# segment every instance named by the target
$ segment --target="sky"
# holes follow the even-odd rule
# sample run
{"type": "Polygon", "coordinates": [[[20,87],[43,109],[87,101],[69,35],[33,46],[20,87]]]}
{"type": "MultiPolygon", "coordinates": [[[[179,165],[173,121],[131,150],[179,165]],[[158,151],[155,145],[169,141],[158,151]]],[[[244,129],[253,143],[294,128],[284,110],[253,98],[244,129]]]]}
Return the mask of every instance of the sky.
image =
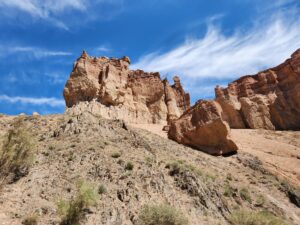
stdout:
{"type": "Polygon", "coordinates": [[[179,75],[186,90],[190,93],[192,101],[214,98],[214,86],[219,85],[224,86],[240,76],[254,74],[261,70],[277,65],[286,59],[300,47],[300,0],[161,0],[0,0],[0,113],[13,114],[37,112],[43,114],[62,113],[65,109],[65,103],[62,94],[64,86],[71,72],[73,63],[85,48],[89,55],[115,57],[129,56],[131,60],[131,69],[142,69],[146,71],[157,71],[161,73],[161,77],[170,79],[175,75],[179,75]]]}

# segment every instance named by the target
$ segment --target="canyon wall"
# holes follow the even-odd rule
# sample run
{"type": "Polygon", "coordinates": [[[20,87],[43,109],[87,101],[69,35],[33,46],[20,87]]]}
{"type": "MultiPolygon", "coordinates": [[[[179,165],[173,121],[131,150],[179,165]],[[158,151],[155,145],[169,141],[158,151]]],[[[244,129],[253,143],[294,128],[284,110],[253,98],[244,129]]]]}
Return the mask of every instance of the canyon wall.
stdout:
{"type": "Polygon", "coordinates": [[[70,77],[65,86],[63,94],[68,108],[67,112],[73,114],[77,114],[86,109],[94,113],[110,119],[121,119],[130,123],[152,123],[165,124],[169,121],[176,119],[187,109],[190,107],[190,101],[189,94],[185,92],[177,76],[174,77],[174,85],[171,86],[167,80],[162,80],[159,73],[148,73],[141,70],[129,70],[130,60],[127,56],[120,59],[103,57],[91,57],[84,51],[80,57],[75,63],[70,77]]]}
{"type": "Polygon", "coordinates": [[[259,128],[272,130],[276,129],[283,130],[300,130],[300,48],[288,60],[276,67],[260,72],[255,75],[244,76],[230,83],[227,88],[215,87],[216,101],[222,106],[222,119],[228,122],[231,128],[246,128],[259,129],[259,128]]]}

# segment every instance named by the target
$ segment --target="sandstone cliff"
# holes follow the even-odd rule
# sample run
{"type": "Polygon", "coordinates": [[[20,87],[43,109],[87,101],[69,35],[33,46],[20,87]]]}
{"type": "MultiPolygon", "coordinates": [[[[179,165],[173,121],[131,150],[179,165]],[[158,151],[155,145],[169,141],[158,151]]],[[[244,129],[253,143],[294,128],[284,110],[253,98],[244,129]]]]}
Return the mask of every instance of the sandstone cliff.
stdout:
{"type": "Polygon", "coordinates": [[[101,57],[99,58],[91,57],[84,51],[80,58],[75,63],[71,75],[65,86],[64,95],[67,107],[73,107],[67,111],[75,114],[85,109],[91,110],[95,113],[107,118],[114,119],[122,119],[131,123],[166,123],[167,120],[172,120],[178,118],[184,111],[190,107],[190,103],[189,94],[185,93],[178,77],[174,77],[174,85],[170,86],[167,80],[163,81],[160,77],[160,73],[148,73],[141,70],[129,70],[130,61],[128,57],[124,57],[120,59],[101,57]]]}
{"type": "Polygon", "coordinates": [[[276,129],[284,130],[291,129],[293,130],[300,129],[300,48],[287,60],[278,66],[258,73],[258,74],[250,76],[245,76],[229,84],[227,88],[216,87],[215,92],[216,96],[216,100],[221,106],[223,110],[222,114],[222,118],[229,123],[231,128],[250,128],[255,129],[259,128],[275,130],[276,129]]]}

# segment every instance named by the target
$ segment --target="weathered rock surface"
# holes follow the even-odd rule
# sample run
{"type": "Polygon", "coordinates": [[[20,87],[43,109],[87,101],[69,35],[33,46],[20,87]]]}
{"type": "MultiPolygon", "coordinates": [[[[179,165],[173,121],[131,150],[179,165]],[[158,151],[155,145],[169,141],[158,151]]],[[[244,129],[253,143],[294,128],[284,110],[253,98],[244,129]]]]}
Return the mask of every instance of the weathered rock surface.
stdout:
{"type": "Polygon", "coordinates": [[[180,118],[176,120],[171,122],[170,128],[168,133],[168,137],[182,144],[190,146],[204,151],[210,154],[217,155],[221,155],[236,152],[238,148],[235,143],[231,140],[230,135],[230,129],[227,123],[222,120],[221,115],[222,111],[221,107],[218,103],[214,101],[210,101],[200,100],[192,107],[183,114],[180,118]]]}
{"type": "Polygon", "coordinates": [[[167,80],[161,80],[159,73],[147,73],[141,70],[129,70],[130,61],[128,57],[124,57],[120,59],[102,57],[98,58],[89,57],[85,51],[84,51],[80,58],[76,61],[70,77],[65,86],[64,95],[67,107],[74,107],[67,110],[72,114],[76,114],[83,110],[92,110],[94,114],[100,115],[106,118],[115,119],[122,119],[128,122],[135,123],[166,123],[167,119],[177,119],[184,111],[190,107],[189,94],[185,93],[178,77],[174,77],[174,85],[170,86],[167,80]]]}
{"type": "Polygon", "coordinates": [[[273,130],[276,129],[288,130],[286,129],[299,130],[300,128],[300,48],[287,60],[278,66],[258,73],[258,74],[250,76],[245,76],[229,84],[227,88],[216,87],[215,92],[216,96],[216,100],[221,106],[223,110],[221,118],[228,122],[231,128],[250,128],[255,129],[260,128],[273,130]]]}

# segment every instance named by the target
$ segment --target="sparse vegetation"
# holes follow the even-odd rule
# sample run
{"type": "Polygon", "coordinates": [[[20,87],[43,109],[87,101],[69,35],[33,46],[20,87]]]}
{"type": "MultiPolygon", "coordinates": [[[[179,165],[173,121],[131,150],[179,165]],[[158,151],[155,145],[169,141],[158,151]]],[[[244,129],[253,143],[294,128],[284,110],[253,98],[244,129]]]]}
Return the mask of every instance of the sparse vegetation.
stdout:
{"type": "Polygon", "coordinates": [[[252,203],[252,199],[250,194],[248,190],[249,189],[243,188],[242,188],[239,193],[241,198],[246,201],[250,203],[252,203]]]}
{"type": "Polygon", "coordinates": [[[233,187],[228,183],[225,183],[224,188],[224,193],[223,191],[224,196],[228,197],[232,197],[234,195],[235,191],[233,187]]]}
{"type": "Polygon", "coordinates": [[[16,181],[27,174],[30,166],[32,165],[34,157],[34,148],[35,144],[31,133],[24,126],[22,118],[18,118],[14,121],[12,129],[9,130],[4,139],[4,142],[0,151],[0,170],[1,172],[0,177],[2,181],[0,181],[1,183],[12,174],[11,181],[12,182],[16,181]]]}
{"type": "Polygon", "coordinates": [[[260,207],[264,205],[265,201],[265,197],[263,195],[259,195],[256,200],[255,202],[255,206],[258,207],[260,207]]]}
{"type": "Polygon", "coordinates": [[[127,164],[125,166],[125,170],[133,170],[134,166],[132,162],[127,162],[127,164]]]}
{"type": "Polygon", "coordinates": [[[79,182],[77,185],[78,190],[77,191],[77,195],[69,201],[61,200],[58,204],[58,210],[61,216],[61,225],[76,225],[80,223],[80,222],[84,217],[84,209],[96,203],[96,200],[98,196],[92,185],[88,183],[84,182],[79,182]]]}
{"type": "Polygon", "coordinates": [[[189,225],[188,220],[186,216],[179,210],[176,209],[169,205],[156,205],[158,206],[145,205],[139,215],[138,221],[137,225],[189,225]]]}
{"type": "Polygon", "coordinates": [[[98,194],[101,194],[99,195],[104,194],[107,192],[107,191],[106,187],[102,184],[101,184],[98,189],[98,194]]]}
{"type": "Polygon", "coordinates": [[[167,168],[169,169],[169,174],[172,176],[185,172],[190,172],[196,175],[197,176],[203,177],[204,179],[208,179],[215,180],[216,178],[216,176],[212,174],[203,172],[203,171],[196,167],[190,164],[189,164],[182,160],[175,160],[177,161],[173,161],[167,164],[166,167],[167,168]]]}
{"type": "Polygon", "coordinates": [[[153,157],[146,156],[145,159],[145,161],[148,166],[153,166],[151,165],[155,164],[155,158],[153,157]]]}
{"type": "Polygon", "coordinates": [[[287,225],[287,224],[284,220],[280,218],[275,216],[269,212],[264,211],[258,212],[253,212],[241,210],[237,211],[235,211],[230,215],[229,220],[232,225],[287,225]]]}
{"type": "Polygon", "coordinates": [[[232,181],[233,177],[232,179],[232,174],[230,173],[228,174],[227,174],[226,178],[228,181],[232,181]]]}
{"type": "Polygon", "coordinates": [[[117,152],[113,153],[111,155],[112,158],[119,158],[121,155],[121,153],[117,152]]]}
{"type": "Polygon", "coordinates": [[[185,172],[192,172],[199,176],[201,176],[203,175],[202,171],[195,167],[195,166],[188,164],[184,161],[180,160],[175,160],[177,161],[173,161],[167,164],[166,167],[167,168],[169,169],[169,173],[172,177],[173,176],[180,173],[185,172]]]}
{"type": "Polygon", "coordinates": [[[26,216],[22,221],[22,224],[25,225],[37,225],[38,223],[38,219],[37,215],[33,214],[33,215],[26,216]]]}

